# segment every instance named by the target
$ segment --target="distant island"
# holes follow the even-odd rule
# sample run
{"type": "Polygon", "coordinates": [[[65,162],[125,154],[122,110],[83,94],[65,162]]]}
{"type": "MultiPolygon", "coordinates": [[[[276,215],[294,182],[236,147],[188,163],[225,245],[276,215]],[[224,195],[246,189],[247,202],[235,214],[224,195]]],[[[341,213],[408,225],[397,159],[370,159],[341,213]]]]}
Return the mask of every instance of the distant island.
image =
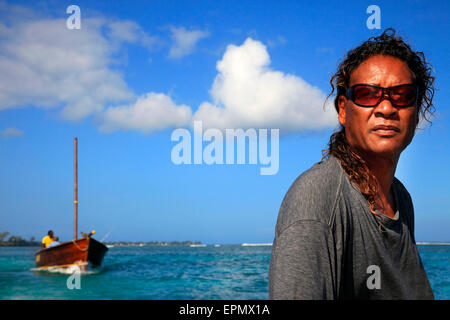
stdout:
{"type": "Polygon", "coordinates": [[[39,246],[41,245],[40,241],[36,241],[34,236],[32,237],[28,240],[21,238],[23,237],[11,235],[10,234],[9,232],[0,232],[0,246],[39,246]],[[7,237],[9,236],[8,240],[5,241],[6,236],[7,237]]]}
{"type": "MultiPolygon", "coordinates": [[[[199,241],[190,241],[172,241],[168,242],[164,241],[154,241],[144,242],[140,241],[136,242],[123,241],[109,242],[104,242],[105,245],[110,246],[182,246],[199,245],[203,244],[199,241]]],[[[0,232],[0,246],[36,246],[41,247],[41,241],[36,241],[35,237],[32,237],[28,240],[24,239],[21,237],[12,235],[8,232],[0,232]]]]}
{"type": "Polygon", "coordinates": [[[167,242],[163,241],[163,242],[159,241],[141,242],[136,242],[120,241],[118,242],[105,242],[104,244],[108,246],[184,246],[199,245],[203,244],[199,241],[173,241],[167,242]]]}

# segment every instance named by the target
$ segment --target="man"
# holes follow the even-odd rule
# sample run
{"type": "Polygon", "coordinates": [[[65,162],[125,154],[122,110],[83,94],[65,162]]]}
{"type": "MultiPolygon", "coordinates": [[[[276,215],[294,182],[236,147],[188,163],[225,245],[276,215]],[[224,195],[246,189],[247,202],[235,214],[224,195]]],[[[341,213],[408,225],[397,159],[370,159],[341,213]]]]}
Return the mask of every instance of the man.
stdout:
{"type": "Polygon", "coordinates": [[[52,247],[57,246],[60,244],[59,239],[59,237],[54,237],[52,242],[47,246],[48,248],[52,247]]]}
{"type": "Polygon", "coordinates": [[[45,247],[49,247],[50,244],[55,241],[54,235],[52,230],[49,230],[48,233],[48,235],[43,238],[42,241],[42,247],[47,248],[45,247]]]}
{"type": "Polygon", "coordinates": [[[420,116],[428,120],[427,115],[432,114],[433,82],[429,67],[422,53],[415,52],[391,29],[387,29],[381,36],[371,38],[358,47],[350,51],[330,81],[333,93],[336,85],[337,93],[334,102],[342,130],[332,135],[323,160],[297,178],[285,196],[279,212],[270,266],[269,281],[269,299],[434,299],[433,294],[415,243],[413,205],[409,193],[394,175],[401,152],[408,146],[412,139],[420,116]]]}

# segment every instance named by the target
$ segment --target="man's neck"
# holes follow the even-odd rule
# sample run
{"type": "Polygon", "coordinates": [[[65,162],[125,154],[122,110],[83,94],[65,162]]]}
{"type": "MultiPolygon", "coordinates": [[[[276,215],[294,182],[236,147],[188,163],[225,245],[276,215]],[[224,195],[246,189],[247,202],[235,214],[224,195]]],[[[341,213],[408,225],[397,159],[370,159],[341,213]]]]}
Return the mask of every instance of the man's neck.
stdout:
{"type": "Polygon", "coordinates": [[[393,196],[391,192],[391,187],[394,177],[396,169],[397,164],[399,159],[399,155],[387,157],[381,156],[377,156],[371,155],[362,156],[366,162],[369,169],[372,172],[378,183],[378,198],[376,201],[378,208],[385,214],[391,217],[395,214],[395,202],[393,196]]]}

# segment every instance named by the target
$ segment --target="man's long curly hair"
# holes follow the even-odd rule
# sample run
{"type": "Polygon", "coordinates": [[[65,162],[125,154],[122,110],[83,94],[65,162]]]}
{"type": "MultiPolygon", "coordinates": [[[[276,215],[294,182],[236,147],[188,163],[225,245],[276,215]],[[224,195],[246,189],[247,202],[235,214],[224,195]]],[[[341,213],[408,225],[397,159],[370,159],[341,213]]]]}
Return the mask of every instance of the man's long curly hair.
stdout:
{"type": "MultiPolygon", "coordinates": [[[[426,60],[423,52],[415,52],[411,48],[400,36],[396,36],[394,29],[388,28],[379,37],[372,37],[356,48],[349,51],[343,61],[339,64],[337,72],[330,78],[331,92],[326,99],[328,99],[334,92],[336,87],[336,96],[334,100],[334,106],[339,113],[338,100],[340,95],[345,95],[348,89],[352,72],[363,62],[369,58],[376,55],[383,55],[395,57],[405,62],[414,75],[415,79],[415,83],[418,89],[418,98],[416,103],[417,113],[425,120],[430,123],[430,119],[434,112],[434,108],[432,102],[434,94],[434,78],[431,74],[432,70],[431,66],[426,60]]],[[[375,202],[378,192],[378,183],[364,160],[355,149],[350,147],[345,135],[345,127],[341,125],[340,130],[332,134],[329,141],[328,148],[323,153],[323,159],[328,158],[331,154],[338,159],[351,182],[357,186],[368,202],[372,213],[376,215],[375,208],[375,202]]],[[[381,219],[380,221],[380,231],[381,229],[381,219]]]]}

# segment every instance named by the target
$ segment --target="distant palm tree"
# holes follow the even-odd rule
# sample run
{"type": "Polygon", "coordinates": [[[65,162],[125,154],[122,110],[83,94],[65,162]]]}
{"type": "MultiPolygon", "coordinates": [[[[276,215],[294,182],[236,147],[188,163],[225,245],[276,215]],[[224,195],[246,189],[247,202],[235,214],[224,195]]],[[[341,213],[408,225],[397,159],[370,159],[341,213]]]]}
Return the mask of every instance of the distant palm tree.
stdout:
{"type": "Polygon", "coordinates": [[[11,233],[7,232],[1,232],[0,235],[0,243],[3,243],[3,239],[9,235],[11,233]]]}

